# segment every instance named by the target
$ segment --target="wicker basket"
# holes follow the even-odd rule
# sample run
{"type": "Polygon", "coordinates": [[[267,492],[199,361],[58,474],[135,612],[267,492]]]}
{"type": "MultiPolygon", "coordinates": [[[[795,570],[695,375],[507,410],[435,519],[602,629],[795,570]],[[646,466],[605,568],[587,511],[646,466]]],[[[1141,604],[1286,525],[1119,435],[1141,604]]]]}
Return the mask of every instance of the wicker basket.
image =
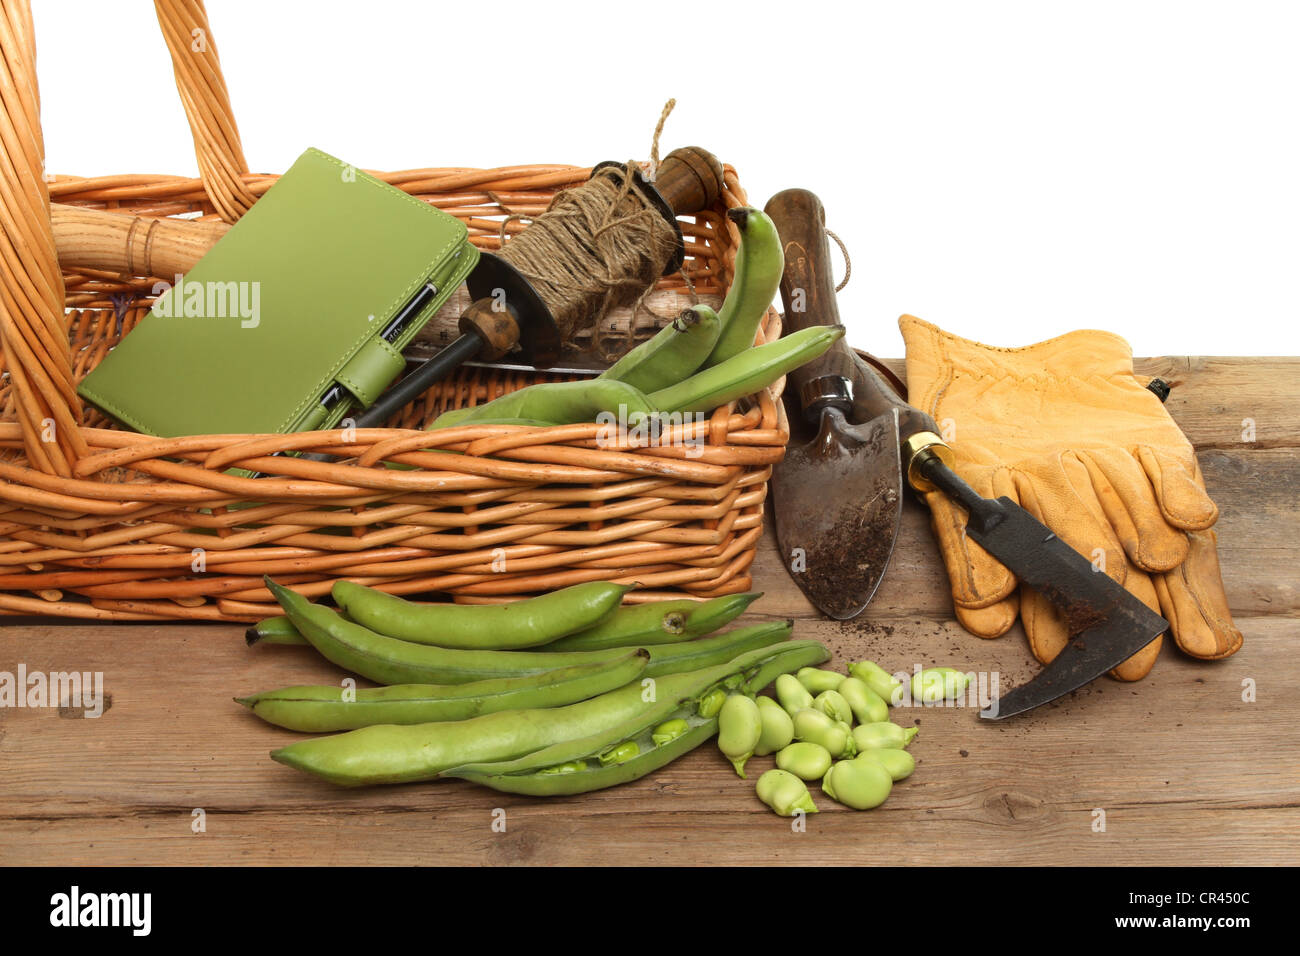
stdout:
{"type": "MultiPolygon", "coordinates": [[[[534,428],[477,426],[427,433],[421,427],[445,409],[483,402],[544,377],[469,368],[433,389],[384,428],[289,435],[290,447],[333,454],[339,463],[271,455],[286,446],[286,436],[228,435],[158,439],[122,430],[77,399],[74,386],[147,312],[155,277],[60,270],[50,223],[50,202],[165,216],[235,220],[277,179],[248,173],[204,9],[196,0],[158,0],[156,7],[195,141],[201,180],[128,175],[91,178],[45,177],[30,12],[25,0],[4,0],[0,41],[9,83],[0,84],[4,271],[0,315],[0,613],[119,619],[253,620],[277,611],[260,578],[267,573],[309,595],[323,595],[340,576],[400,594],[445,592],[462,601],[498,601],[591,579],[639,582],[636,601],[686,595],[705,597],[748,589],[771,465],[783,455],[788,430],[776,389],[718,410],[694,431],[704,446],[608,444],[593,425],[534,428]],[[226,473],[236,465],[267,476],[251,480],[226,473]]],[[[555,191],[587,179],[582,167],[520,166],[489,170],[419,169],[377,176],[463,219],[480,248],[496,249],[504,217],[543,208],[555,191]]],[[[722,295],[729,284],[737,236],[724,207],[746,203],[733,169],[725,167],[726,190],[719,206],[682,223],[689,247],[684,273],[696,293],[722,295]]],[[[685,277],[660,283],[687,303],[685,277]]],[[[779,335],[779,318],[770,311],[761,336],[779,335]]]]}

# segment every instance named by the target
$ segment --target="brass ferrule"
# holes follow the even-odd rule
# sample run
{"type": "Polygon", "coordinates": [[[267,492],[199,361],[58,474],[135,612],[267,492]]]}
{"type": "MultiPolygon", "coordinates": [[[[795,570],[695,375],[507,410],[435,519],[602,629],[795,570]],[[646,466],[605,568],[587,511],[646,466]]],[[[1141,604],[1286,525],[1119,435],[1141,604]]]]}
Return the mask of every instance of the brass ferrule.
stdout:
{"type": "Polygon", "coordinates": [[[952,468],[956,465],[953,453],[940,436],[932,432],[922,430],[904,439],[903,448],[906,473],[909,485],[919,492],[936,490],[934,485],[921,474],[918,466],[921,453],[927,452],[937,458],[947,467],[952,468]]]}

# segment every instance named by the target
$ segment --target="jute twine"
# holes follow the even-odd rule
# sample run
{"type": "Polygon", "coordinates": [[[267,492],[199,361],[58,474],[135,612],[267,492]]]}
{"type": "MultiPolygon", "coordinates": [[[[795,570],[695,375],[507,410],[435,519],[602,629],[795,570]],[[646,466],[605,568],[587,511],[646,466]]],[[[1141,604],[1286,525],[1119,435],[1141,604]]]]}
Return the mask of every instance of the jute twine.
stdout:
{"type": "MultiPolygon", "coordinates": [[[[597,172],[586,184],[558,192],[544,214],[532,220],[529,228],[507,241],[506,226],[510,221],[531,218],[512,214],[501,223],[502,248],[499,254],[525,276],[552,312],[564,341],[573,341],[577,333],[593,330],[606,311],[634,301],[633,312],[639,312],[677,248],[677,233],[634,183],[638,164],[629,160],[621,170],[612,166],[597,172]]],[[[653,134],[650,166],[645,178],[653,183],[659,167],[659,138],[676,101],[670,98],[662,111],[653,134]]],[[[630,340],[637,326],[635,315],[626,332],[630,340]]],[[[699,301],[688,278],[692,301],[699,301]]],[[[659,321],[672,318],[651,314],[659,321]]]]}
{"type": "Polygon", "coordinates": [[[605,311],[637,299],[660,276],[677,248],[677,234],[659,211],[651,206],[634,182],[635,163],[629,162],[625,170],[610,166],[597,172],[586,184],[557,193],[546,212],[506,244],[499,255],[526,277],[553,314],[563,339],[571,341],[577,331],[591,329],[605,311]]]}

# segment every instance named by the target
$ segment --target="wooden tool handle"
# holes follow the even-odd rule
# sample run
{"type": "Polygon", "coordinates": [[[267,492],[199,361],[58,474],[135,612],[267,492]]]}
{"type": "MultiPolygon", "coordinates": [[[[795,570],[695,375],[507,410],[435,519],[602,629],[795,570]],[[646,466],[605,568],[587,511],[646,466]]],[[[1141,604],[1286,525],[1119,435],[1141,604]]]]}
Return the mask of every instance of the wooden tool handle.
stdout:
{"type": "Polygon", "coordinates": [[[60,264],[63,269],[85,268],[122,274],[160,277],[171,281],[175,275],[186,273],[231,226],[223,222],[198,222],[170,219],[158,219],[52,203],[51,209],[53,232],[60,264]]]}
{"type": "Polygon", "coordinates": [[[654,185],[676,215],[687,215],[712,207],[721,195],[723,188],[723,171],[720,161],[710,152],[699,147],[683,147],[670,152],[659,165],[654,185]]]}
{"type": "MultiPolygon", "coordinates": [[[[785,311],[783,328],[787,333],[811,326],[840,324],[823,206],[817,196],[807,190],[789,189],[774,195],[764,210],[773,220],[783,243],[785,266],[780,288],[785,311]]],[[[856,358],[843,338],[821,357],[790,373],[790,381],[806,414],[818,417],[822,408],[834,405],[847,413],[850,406],[864,422],[897,408],[905,465],[920,451],[942,443],[934,420],[928,415],[904,402],[873,368],[856,358]]]]}
{"type": "MultiPolygon", "coordinates": [[[[785,262],[780,288],[784,311],[783,327],[785,334],[816,326],[833,326],[841,324],[838,310],[828,242],[824,226],[824,210],[818,198],[808,190],[790,189],[777,194],[768,201],[765,211],[775,224],[782,243],[785,262]]],[[[847,414],[852,404],[850,384],[854,376],[855,359],[845,340],[841,338],[822,356],[791,372],[788,380],[806,416],[817,420],[825,407],[836,407],[847,414]]]]}

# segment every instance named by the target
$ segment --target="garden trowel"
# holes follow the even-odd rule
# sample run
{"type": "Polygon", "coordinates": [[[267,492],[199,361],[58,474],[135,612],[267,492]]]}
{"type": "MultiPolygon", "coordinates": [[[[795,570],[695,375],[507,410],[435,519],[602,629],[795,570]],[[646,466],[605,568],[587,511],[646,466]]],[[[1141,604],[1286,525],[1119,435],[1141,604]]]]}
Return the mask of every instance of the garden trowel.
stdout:
{"type": "MultiPolygon", "coordinates": [[[[891,405],[868,409],[854,399],[856,382],[877,375],[841,339],[821,357],[790,373],[785,390],[792,434],[785,457],[772,471],[776,532],[783,561],[806,596],[823,614],[838,620],[852,619],[867,606],[881,581],[893,548],[901,513],[902,485],[898,411],[891,405]]],[[[840,324],[822,205],[812,192],[794,189],[776,194],[764,208],[778,229],[786,261],[781,284],[785,334],[812,326],[840,324]]]]}

